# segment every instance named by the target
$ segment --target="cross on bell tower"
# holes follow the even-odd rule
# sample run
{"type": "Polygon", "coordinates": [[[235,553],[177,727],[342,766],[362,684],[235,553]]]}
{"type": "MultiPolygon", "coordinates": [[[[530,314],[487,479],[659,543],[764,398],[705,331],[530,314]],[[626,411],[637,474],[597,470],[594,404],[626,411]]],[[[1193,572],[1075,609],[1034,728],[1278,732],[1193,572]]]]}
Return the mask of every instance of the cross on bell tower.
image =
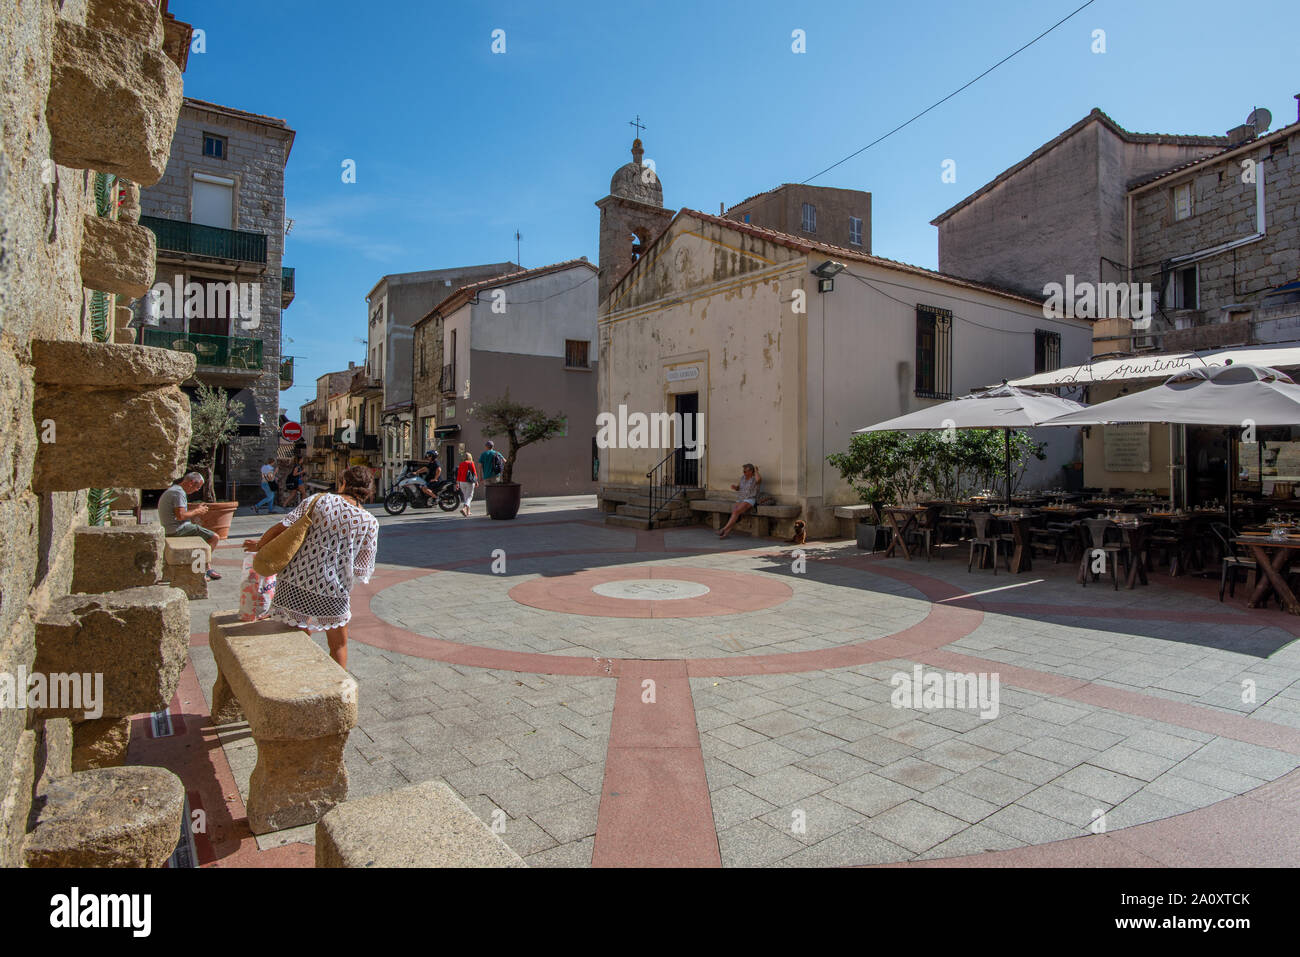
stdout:
{"type": "Polygon", "coordinates": [[[640,121],[638,113],[634,121],[629,121],[629,125],[633,125],[637,131],[636,138],[640,139],[640,133],[647,128],[640,121]]]}

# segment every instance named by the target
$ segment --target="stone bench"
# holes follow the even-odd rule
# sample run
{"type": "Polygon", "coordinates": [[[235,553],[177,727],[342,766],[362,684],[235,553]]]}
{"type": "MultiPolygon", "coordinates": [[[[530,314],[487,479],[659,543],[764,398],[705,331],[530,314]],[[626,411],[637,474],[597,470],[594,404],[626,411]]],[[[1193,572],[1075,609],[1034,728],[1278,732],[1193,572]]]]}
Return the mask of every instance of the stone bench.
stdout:
{"type": "Polygon", "coordinates": [[[437,781],[429,781],[338,805],[321,817],[316,825],[315,866],[321,868],[399,867],[406,868],[482,867],[526,867],[522,859],[457,797],[447,785],[437,781]]]}
{"type": "MultiPolygon", "coordinates": [[[[748,511],[737,523],[736,528],[748,532],[754,537],[766,537],[772,534],[772,519],[782,522],[791,522],[801,514],[801,507],[797,505],[760,505],[748,511]]],[[[721,530],[736,504],[735,500],[707,499],[690,500],[690,506],[694,511],[701,512],[714,530],[721,530]]]]}
{"type": "Polygon", "coordinates": [[[356,681],[305,633],[275,621],[241,622],[236,611],[214,612],[210,619],[209,644],[219,672],[212,693],[212,720],[219,725],[247,719],[259,755],[250,780],[247,813],[250,830],[257,835],[313,822],[347,797],[348,779],[343,753],[350,730],[357,722],[358,692],[356,681]]]}
{"type": "Polygon", "coordinates": [[[196,535],[183,537],[169,536],[165,538],[163,580],[180,589],[191,599],[206,599],[208,594],[206,571],[211,566],[212,548],[202,537],[196,535]]]}
{"type": "Polygon", "coordinates": [[[859,532],[857,526],[863,522],[874,526],[876,524],[874,511],[872,506],[868,504],[861,504],[857,505],[836,506],[832,512],[838,521],[840,534],[844,538],[856,538],[859,532]]]}

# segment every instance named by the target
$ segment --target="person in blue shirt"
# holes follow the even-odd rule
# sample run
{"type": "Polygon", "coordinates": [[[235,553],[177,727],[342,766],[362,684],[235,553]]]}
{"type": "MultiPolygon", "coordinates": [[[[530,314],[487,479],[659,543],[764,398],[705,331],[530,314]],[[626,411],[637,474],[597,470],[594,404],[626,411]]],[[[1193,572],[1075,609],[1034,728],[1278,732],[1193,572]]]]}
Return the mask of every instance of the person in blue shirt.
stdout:
{"type": "Polygon", "coordinates": [[[488,439],[485,444],[485,448],[479,457],[480,473],[485,481],[500,481],[503,474],[506,461],[505,457],[494,448],[494,443],[488,439]]]}

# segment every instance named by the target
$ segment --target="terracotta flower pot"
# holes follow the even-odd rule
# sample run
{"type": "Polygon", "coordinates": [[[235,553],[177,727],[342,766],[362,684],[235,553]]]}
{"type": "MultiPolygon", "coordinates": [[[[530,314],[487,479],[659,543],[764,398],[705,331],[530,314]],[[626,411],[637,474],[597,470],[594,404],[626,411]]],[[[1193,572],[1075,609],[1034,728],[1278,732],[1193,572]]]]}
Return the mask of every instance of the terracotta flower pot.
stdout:
{"type": "Polygon", "coordinates": [[[217,533],[219,542],[227,539],[231,521],[238,507],[238,502],[225,502],[205,503],[209,509],[205,514],[199,517],[197,524],[217,533]]]}
{"type": "Polygon", "coordinates": [[[488,516],[492,519],[511,520],[515,518],[521,505],[521,485],[517,483],[498,483],[490,482],[485,485],[485,497],[488,516]]]}

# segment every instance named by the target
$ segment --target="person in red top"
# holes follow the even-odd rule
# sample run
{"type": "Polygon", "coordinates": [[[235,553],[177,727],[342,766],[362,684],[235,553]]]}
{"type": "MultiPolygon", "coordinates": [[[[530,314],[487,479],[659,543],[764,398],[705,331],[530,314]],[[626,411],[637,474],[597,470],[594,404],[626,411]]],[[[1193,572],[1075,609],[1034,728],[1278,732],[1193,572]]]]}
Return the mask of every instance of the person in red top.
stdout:
{"type": "Polygon", "coordinates": [[[462,515],[468,517],[470,513],[470,505],[478,479],[478,473],[472,456],[467,450],[457,468],[457,481],[463,500],[462,515]]]}

